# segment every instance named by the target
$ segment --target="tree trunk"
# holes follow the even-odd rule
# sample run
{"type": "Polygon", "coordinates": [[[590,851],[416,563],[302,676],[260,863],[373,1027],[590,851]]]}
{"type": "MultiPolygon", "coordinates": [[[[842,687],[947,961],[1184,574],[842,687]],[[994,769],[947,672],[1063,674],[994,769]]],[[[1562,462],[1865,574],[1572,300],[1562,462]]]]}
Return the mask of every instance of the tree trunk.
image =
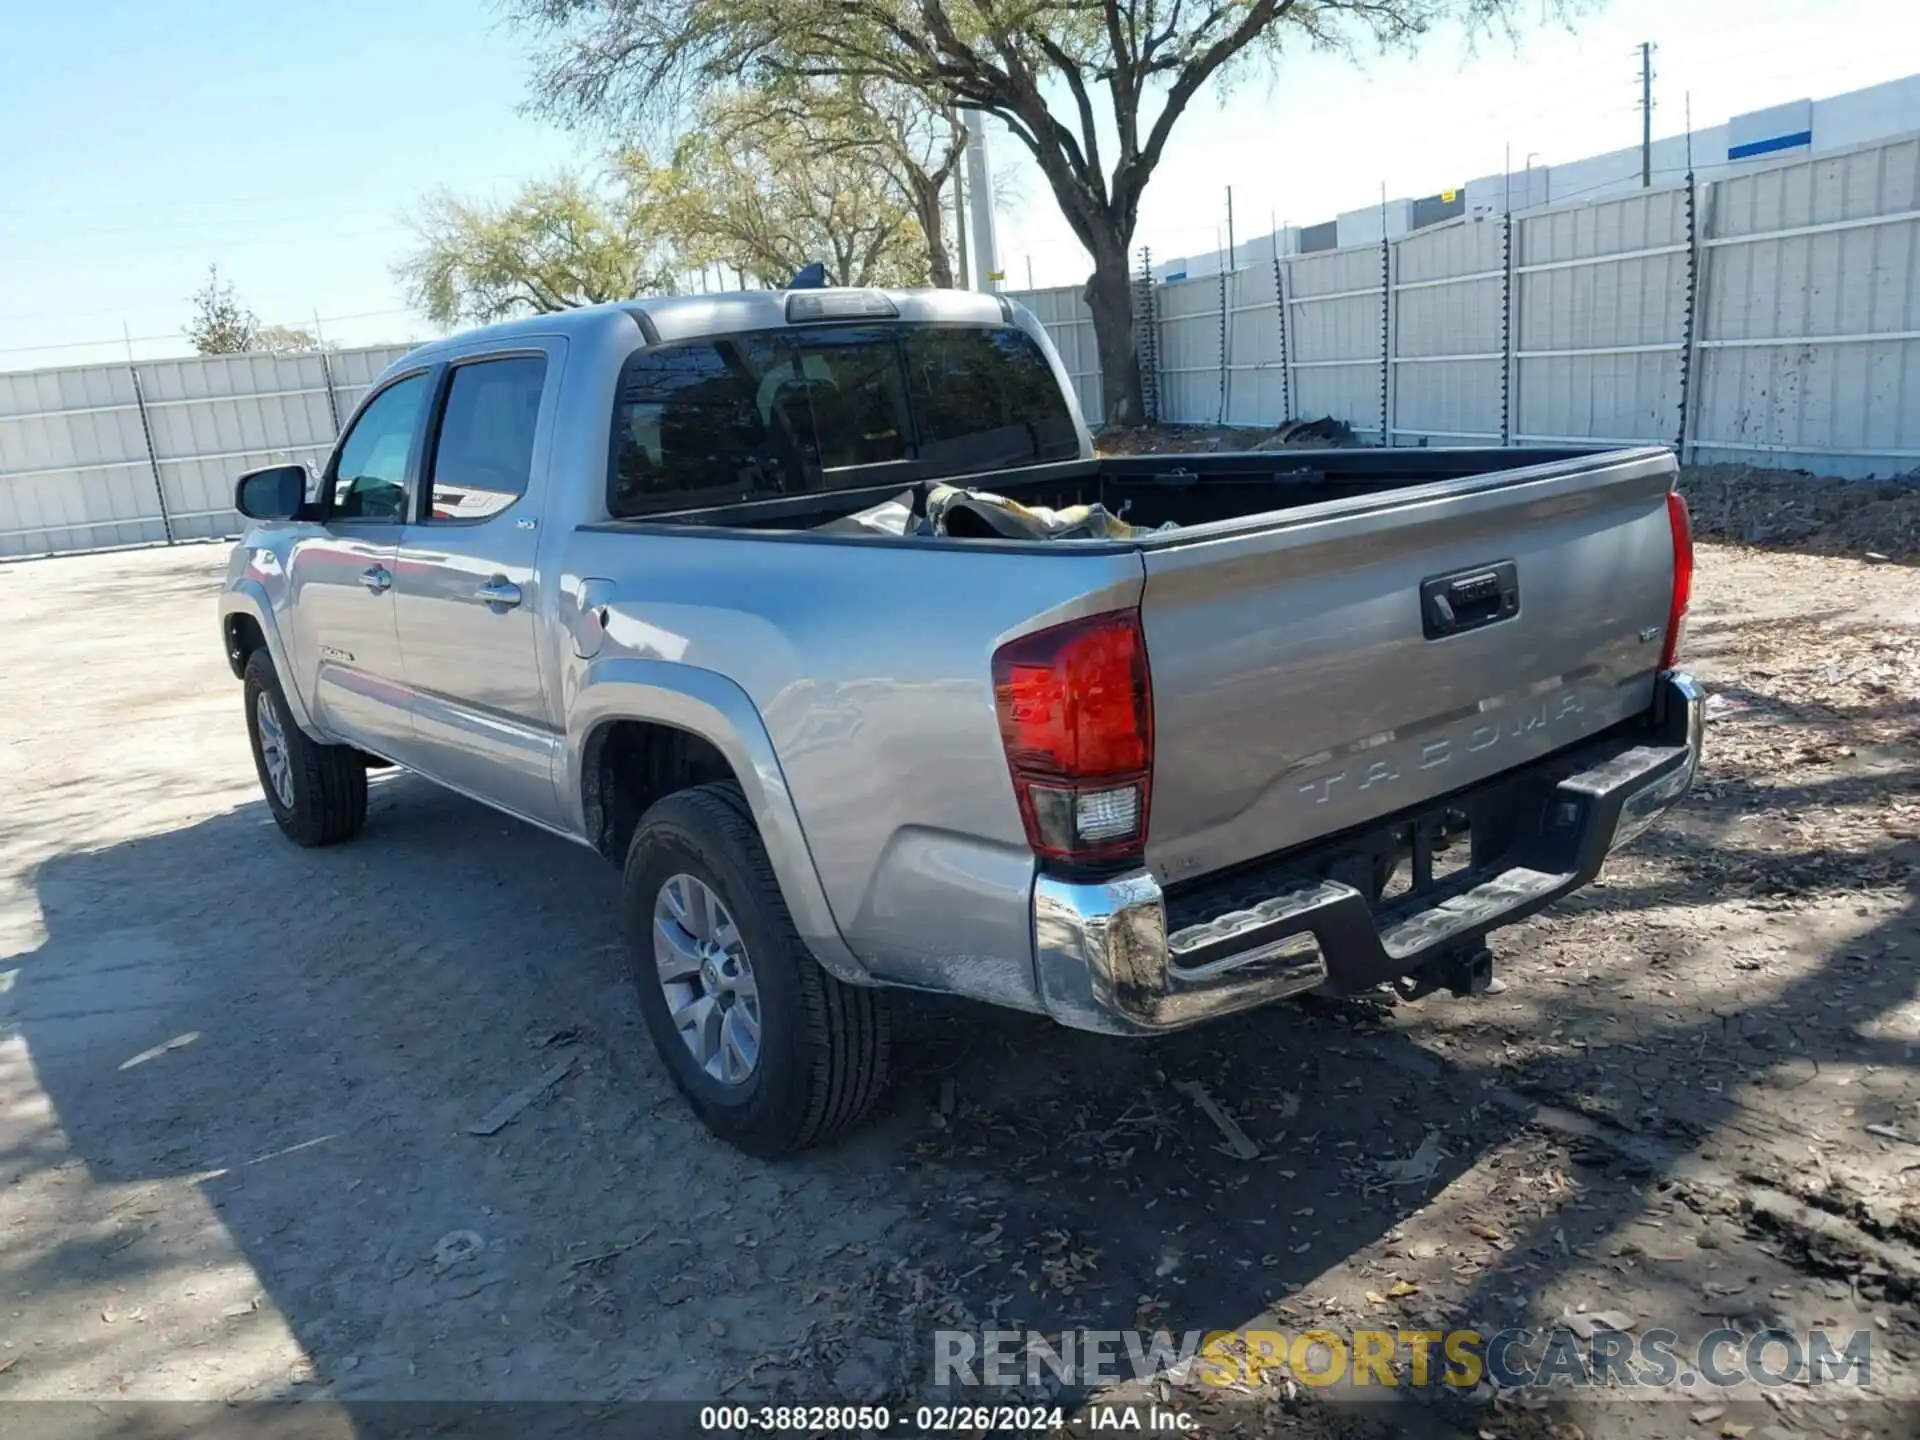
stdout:
{"type": "Polygon", "coordinates": [[[1133,285],[1124,246],[1100,246],[1095,252],[1095,267],[1083,293],[1091,311],[1101,371],[1102,403],[1105,424],[1117,426],[1137,426],[1146,423],[1133,306],[1133,285]]]}
{"type": "Polygon", "coordinates": [[[923,226],[929,218],[932,223],[928,233],[928,256],[930,284],[935,288],[954,288],[955,283],[950,255],[939,222],[941,218],[941,207],[936,196],[931,216],[923,218],[923,226]]]}
{"type": "Polygon", "coordinates": [[[911,179],[915,216],[926,237],[930,284],[935,288],[954,288],[953,267],[944,232],[944,209],[940,185],[929,182],[924,176],[916,175],[911,179]]]}

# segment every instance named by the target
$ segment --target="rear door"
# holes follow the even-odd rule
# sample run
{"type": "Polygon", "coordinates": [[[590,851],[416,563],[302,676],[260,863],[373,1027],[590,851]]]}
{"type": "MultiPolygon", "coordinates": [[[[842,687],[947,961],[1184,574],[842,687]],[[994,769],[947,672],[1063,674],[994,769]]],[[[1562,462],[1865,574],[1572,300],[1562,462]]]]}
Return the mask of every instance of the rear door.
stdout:
{"type": "Polygon", "coordinates": [[[1666,503],[1673,463],[1665,451],[1543,466],[1303,508],[1262,529],[1229,522],[1184,530],[1146,546],[1143,615],[1155,705],[1155,752],[1148,864],[1166,882],[1277,852],[1420,804],[1552,752],[1648,707],[1671,595],[1673,552],[1666,503]]]}
{"type": "Polygon", "coordinates": [[[396,618],[411,696],[415,766],[434,778],[542,824],[560,822],[553,772],[562,741],[538,663],[536,619],[549,578],[539,567],[545,464],[565,342],[555,337],[504,352],[478,354],[452,362],[442,377],[425,449],[421,504],[400,538],[394,569],[396,618]]]}
{"type": "Polygon", "coordinates": [[[404,763],[412,738],[411,710],[396,629],[393,588],[396,551],[414,485],[423,422],[432,385],[432,372],[424,369],[389,382],[362,406],[334,453],[322,478],[327,513],[322,532],[299,539],[287,559],[293,662],[302,669],[299,689],[309,698],[317,722],[334,737],[404,763]]]}

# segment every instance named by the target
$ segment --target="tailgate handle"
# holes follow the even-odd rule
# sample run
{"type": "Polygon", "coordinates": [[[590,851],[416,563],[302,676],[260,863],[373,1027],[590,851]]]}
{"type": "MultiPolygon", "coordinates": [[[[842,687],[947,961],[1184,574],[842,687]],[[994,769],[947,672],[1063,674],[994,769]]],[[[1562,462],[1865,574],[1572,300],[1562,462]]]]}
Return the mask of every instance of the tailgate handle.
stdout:
{"type": "Polygon", "coordinates": [[[1444,638],[1517,616],[1519,603],[1516,565],[1510,559],[1427,579],[1419,586],[1424,635],[1429,639],[1444,638]]]}

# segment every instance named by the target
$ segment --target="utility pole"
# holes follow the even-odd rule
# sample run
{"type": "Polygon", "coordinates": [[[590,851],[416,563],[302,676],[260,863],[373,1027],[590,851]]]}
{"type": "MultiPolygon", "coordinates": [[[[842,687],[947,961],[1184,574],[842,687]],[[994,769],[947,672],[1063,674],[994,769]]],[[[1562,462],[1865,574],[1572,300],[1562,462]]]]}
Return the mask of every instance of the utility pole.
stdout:
{"type": "Polygon", "coordinates": [[[967,107],[961,113],[968,132],[966,163],[970,200],[969,212],[972,222],[973,289],[983,293],[998,293],[1004,281],[998,257],[995,218],[993,211],[994,198],[985,112],[967,107]]]}
{"type": "Polygon", "coordinates": [[[1652,63],[1653,43],[1643,42],[1640,47],[1641,57],[1641,108],[1643,113],[1642,164],[1642,188],[1651,188],[1651,169],[1652,117],[1653,102],[1651,89],[1653,76],[1652,63]]]}
{"type": "Polygon", "coordinates": [[[1229,259],[1227,269],[1230,273],[1237,265],[1237,250],[1234,233],[1233,192],[1230,184],[1226,188],[1226,217],[1229,259]]]}
{"type": "Polygon", "coordinates": [[[956,166],[952,176],[957,265],[954,274],[954,286],[960,289],[968,289],[968,274],[969,268],[967,234],[967,221],[963,174],[960,166],[956,166]]]}

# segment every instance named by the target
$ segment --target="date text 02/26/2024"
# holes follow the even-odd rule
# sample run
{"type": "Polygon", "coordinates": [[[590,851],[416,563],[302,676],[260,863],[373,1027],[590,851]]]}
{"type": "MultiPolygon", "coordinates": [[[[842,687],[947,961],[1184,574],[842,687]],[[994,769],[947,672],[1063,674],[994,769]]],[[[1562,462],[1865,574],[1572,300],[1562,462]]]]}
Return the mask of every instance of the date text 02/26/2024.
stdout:
{"type": "MultiPolygon", "coordinates": [[[[971,1434],[980,1432],[1050,1434],[1064,1426],[1068,1417],[1061,1406],[1007,1405],[920,1405],[909,1411],[871,1405],[798,1405],[776,1406],[720,1405],[702,1407],[699,1422],[702,1433],[730,1435],[848,1431],[860,1433],[894,1433],[906,1435],[971,1434]]],[[[1160,1429],[1188,1428],[1171,1414],[1158,1414],[1152,1418],[1160,1429]]],[[[1113,1427],[1133,1429],[1148,1418],[1144,1406],[1136,1422],[1113,1427]]]]}

